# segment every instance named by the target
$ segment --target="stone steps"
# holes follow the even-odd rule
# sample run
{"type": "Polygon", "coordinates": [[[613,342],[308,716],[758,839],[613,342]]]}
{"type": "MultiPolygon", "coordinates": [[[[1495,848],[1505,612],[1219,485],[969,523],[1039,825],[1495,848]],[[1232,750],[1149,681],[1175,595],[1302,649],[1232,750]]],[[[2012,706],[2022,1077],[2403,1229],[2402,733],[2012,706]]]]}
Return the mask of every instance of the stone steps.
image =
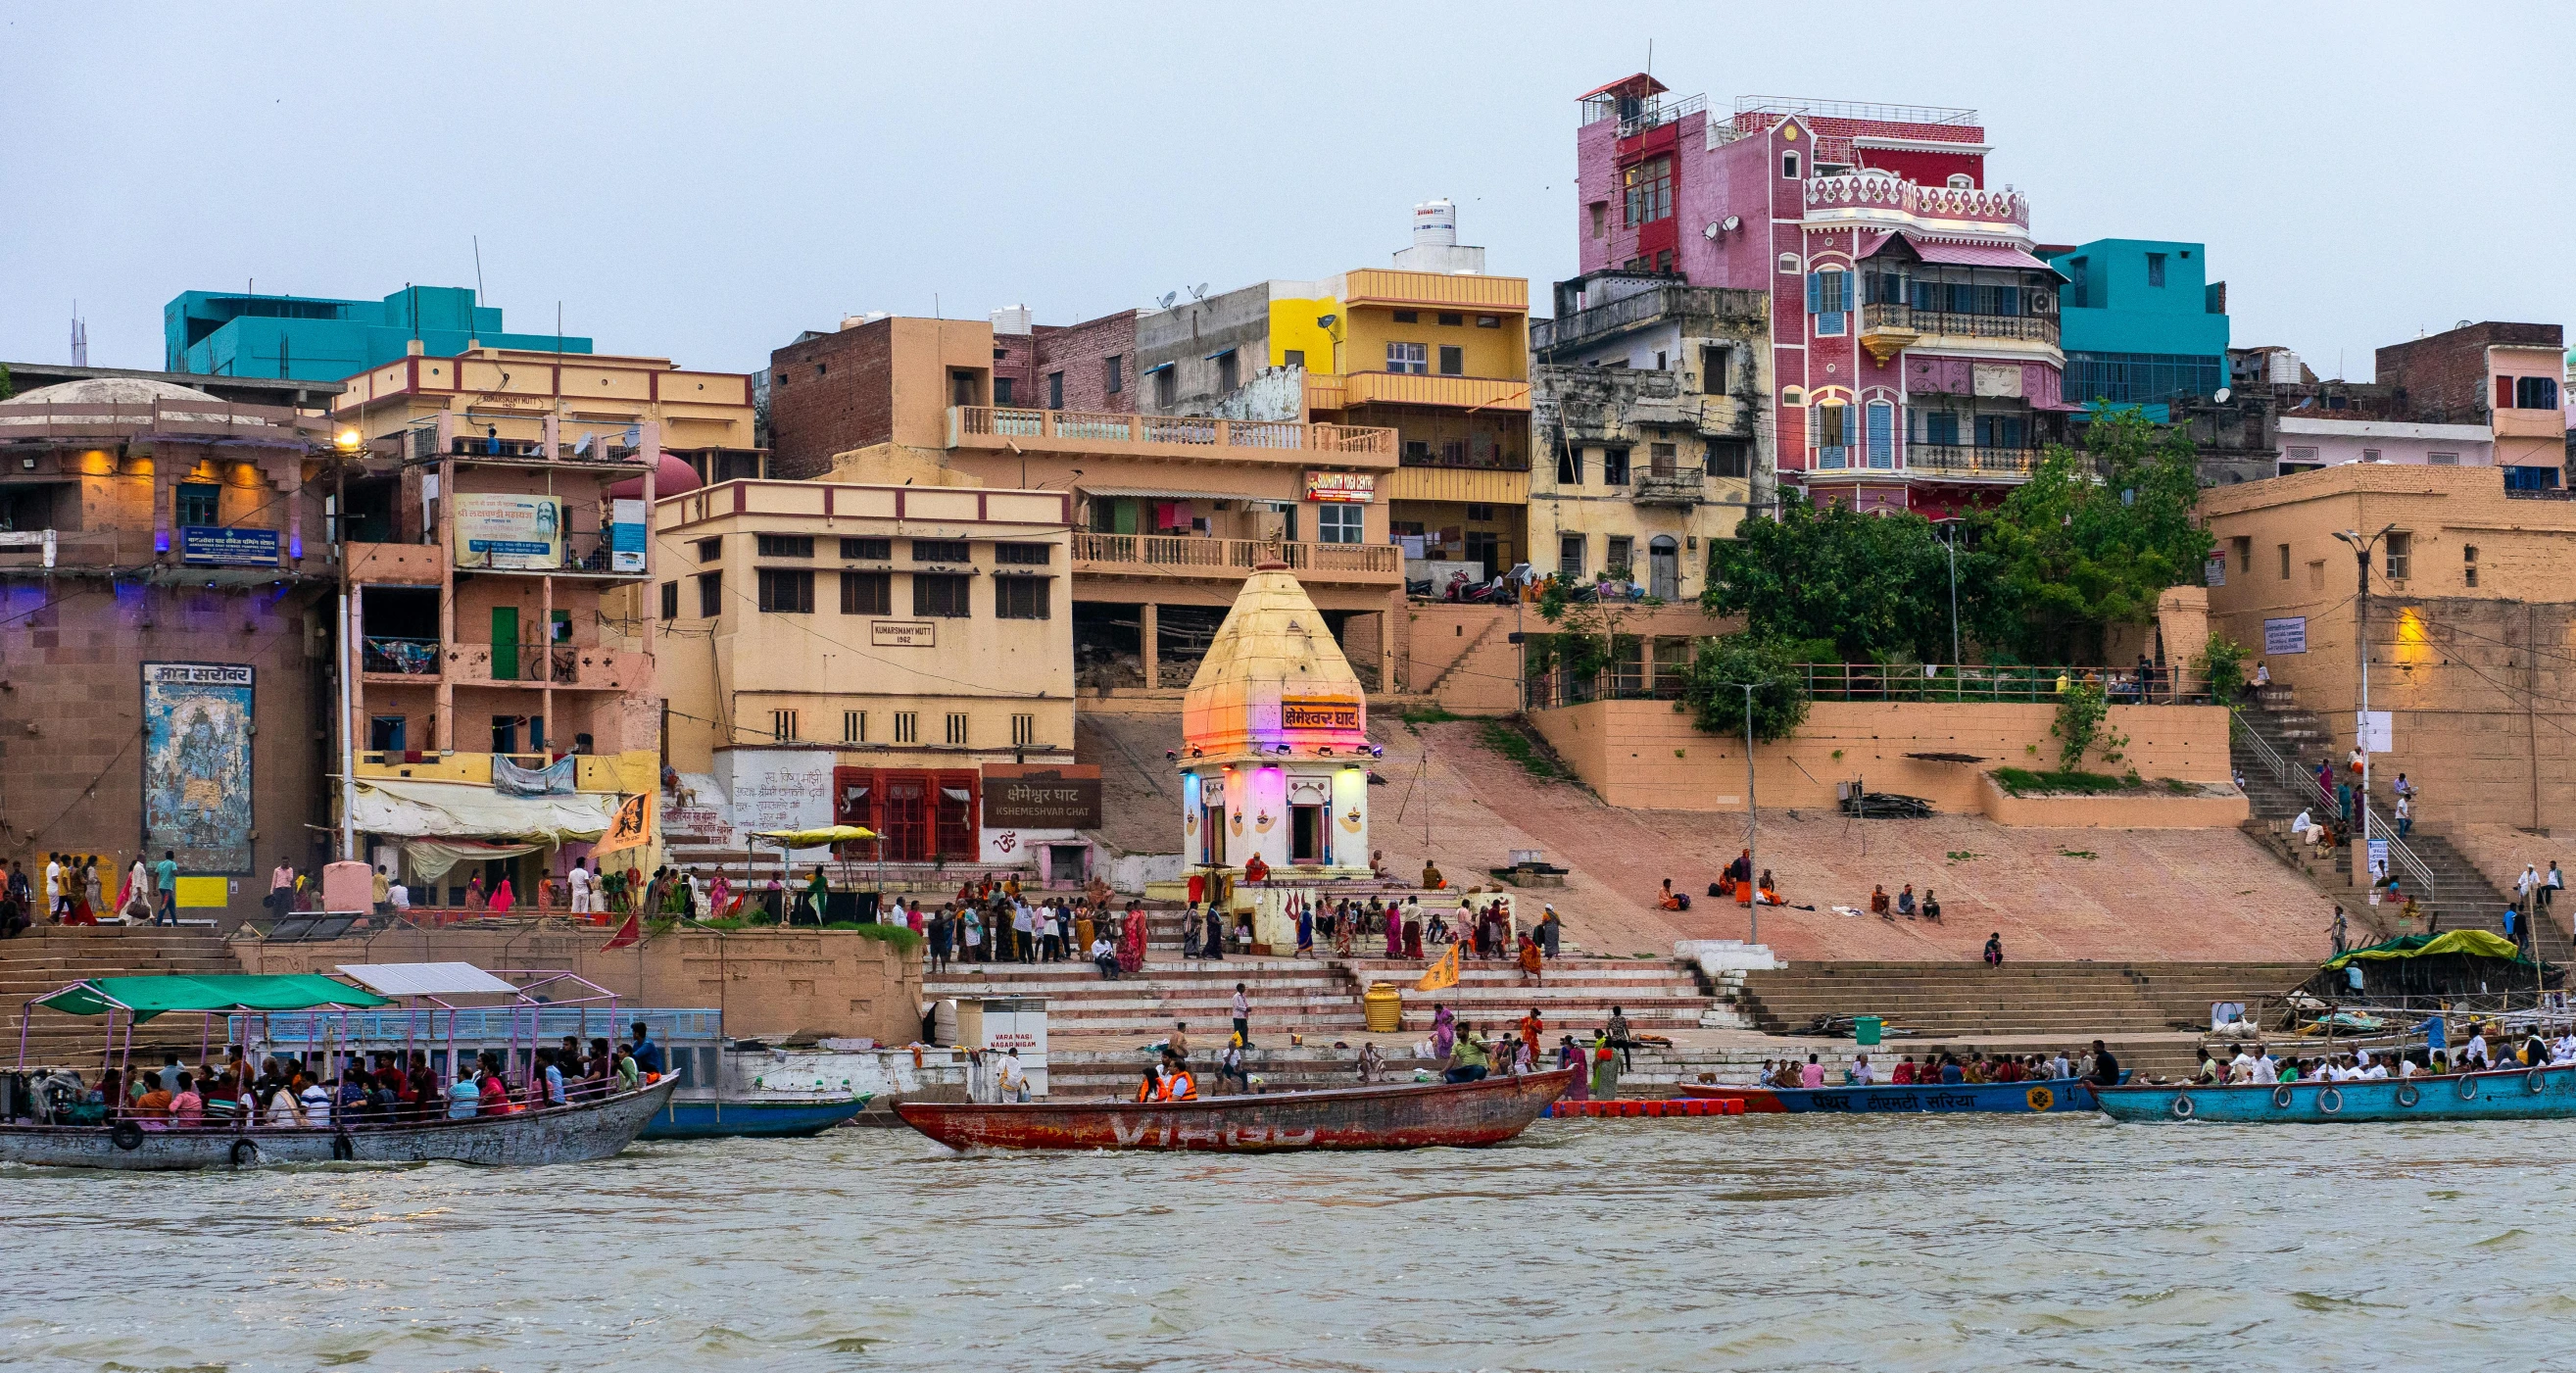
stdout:
{"type": "Polygon", "coordinates": [[[2306,964],[2013,964],[1994,971],[1977,964],[1836,964],[1749,973],[1741,1000],[1757,1025],[1774,1033],[1799,1031],[1820,1015],[1876,1014],[1920,1034],[2033,1034],[2099,1036],[2205,1028],[2211,1002],[2253,1000],[2302,983],[2314,970],[2306,964]]]}

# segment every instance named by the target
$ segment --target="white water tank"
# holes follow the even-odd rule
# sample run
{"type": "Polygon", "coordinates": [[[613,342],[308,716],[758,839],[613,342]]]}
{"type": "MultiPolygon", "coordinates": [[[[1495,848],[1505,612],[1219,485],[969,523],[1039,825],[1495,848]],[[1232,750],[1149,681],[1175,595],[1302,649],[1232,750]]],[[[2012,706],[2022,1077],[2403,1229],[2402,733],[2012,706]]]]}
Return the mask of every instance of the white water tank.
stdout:
{"type": "Polygon", "coordinates": [[[1457,245],[1457,217],[1455,203],[1444,198],[1417,204],[1412,211],[1412,244],[1418,247],[1448,247],[1457,245]]]}
{"type": "Polygon", "coordinates": [[[1022,304],[990,311],[992,332],[998,335],[1030,335],[1033,331],[1033,314],[1029,307],[1022,304]]]}

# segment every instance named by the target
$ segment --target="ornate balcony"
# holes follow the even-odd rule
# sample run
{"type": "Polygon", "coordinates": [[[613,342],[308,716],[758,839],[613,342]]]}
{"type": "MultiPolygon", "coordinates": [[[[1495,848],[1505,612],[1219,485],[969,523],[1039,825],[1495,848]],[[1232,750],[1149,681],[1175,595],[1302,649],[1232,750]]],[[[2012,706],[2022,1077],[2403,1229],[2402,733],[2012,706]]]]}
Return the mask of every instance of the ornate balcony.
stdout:
{"type": "Polygon", "coordinates": [[[1848,174],[1810,178],[1806,184],[1805,221],[1810,224],[1856,224],[1874,227],[1991,234],[2027,239],[2030,214],[2026,199],[2017,192],[1926,185],[1886,175],[1848,174]]]}

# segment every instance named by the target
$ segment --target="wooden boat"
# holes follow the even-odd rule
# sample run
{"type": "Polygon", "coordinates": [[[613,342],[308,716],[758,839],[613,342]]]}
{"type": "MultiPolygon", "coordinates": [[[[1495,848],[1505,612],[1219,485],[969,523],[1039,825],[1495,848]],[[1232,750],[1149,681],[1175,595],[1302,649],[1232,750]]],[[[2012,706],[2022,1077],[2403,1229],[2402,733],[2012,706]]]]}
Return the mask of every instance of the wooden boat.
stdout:
{"type": "Polygon", "coordinates": [[[635,1140],[649,1118],[665,1106],[678,1081],[667,1076],[658,1083],[597,1100],[504,1115],[390,1124],[351,1124],[335,1129],[226,1125],[179,1128],[124,1121],[111,1125],[0,1124],[0,1162],[31,1166],[156,1171],[335,1162],[396,1163],[443,1161],[512,1166],[588,1162],[615,1156],[635,1140]]]}
{"type": "Polygon", "coordinates": [[[2576,1064],[2528,1069],[2519,1067],[2474,1073],[2358,1081],[2303,1080],[2295,1083],[2212,1086],[2193,1084],[2142,1085],[2103,1089],[2098,1094],[2102,1110],[2116,1120],[2135,1123],[2199,1121],[2226,1124],[2253,1124],[2576,1118],[2576,1064]]]}
{"type": "Polygon", "coordinates": [[[873,1094],[863,1093],[837,1100],[805,1100],[754,1098],[721,1098],[709,1100],[671,1100],[645,1124],[640,1139],[656,1140],[738,1137],[759,1138],[807,1138],[852,1120],[873,1100],[873,1094]]]}
{"type": "Polygon", "coordinates": [[[903,1102],[894,1108],[908,1125],[953,1148],[1168,1150],[1266,1152],[1318,1149],[1398,1149],[1496,1144],[1520,1135],[1572,1083],[1573,1069],[1458,1083],[1404,1084],[1209,1098],[1183,1102],[1134,1103],[1110,1101],[1008,1104],[903,1102]]]}
{"type": "Polygon", "coordinates": [[[1677,1096],[1743,1100],[1747,1114],[1786,1113],[1996,1113],[2020,1114],[2093,1110],[2095,1087],[2082,1079],[2068,1078],[1980,1084],[1921,1083],[1791,1089],[1717,1084],[1679,1083],[1677,1096]]]}

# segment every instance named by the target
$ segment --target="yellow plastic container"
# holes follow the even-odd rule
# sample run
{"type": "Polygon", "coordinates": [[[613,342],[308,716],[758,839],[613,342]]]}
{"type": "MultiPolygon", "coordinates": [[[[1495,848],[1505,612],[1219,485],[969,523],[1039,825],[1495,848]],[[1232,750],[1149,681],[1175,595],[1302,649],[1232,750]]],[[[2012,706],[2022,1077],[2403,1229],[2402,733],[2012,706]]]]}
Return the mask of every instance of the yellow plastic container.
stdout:
{"type": "Polygon", "coordinates": [[[1375,1033],[1396,1033],[1402,1029],[1402,999],[1397,990],[1387,983],[1373,983],[1363,997],[1364,1018],[1368,1031],[1375,1033]]]}

